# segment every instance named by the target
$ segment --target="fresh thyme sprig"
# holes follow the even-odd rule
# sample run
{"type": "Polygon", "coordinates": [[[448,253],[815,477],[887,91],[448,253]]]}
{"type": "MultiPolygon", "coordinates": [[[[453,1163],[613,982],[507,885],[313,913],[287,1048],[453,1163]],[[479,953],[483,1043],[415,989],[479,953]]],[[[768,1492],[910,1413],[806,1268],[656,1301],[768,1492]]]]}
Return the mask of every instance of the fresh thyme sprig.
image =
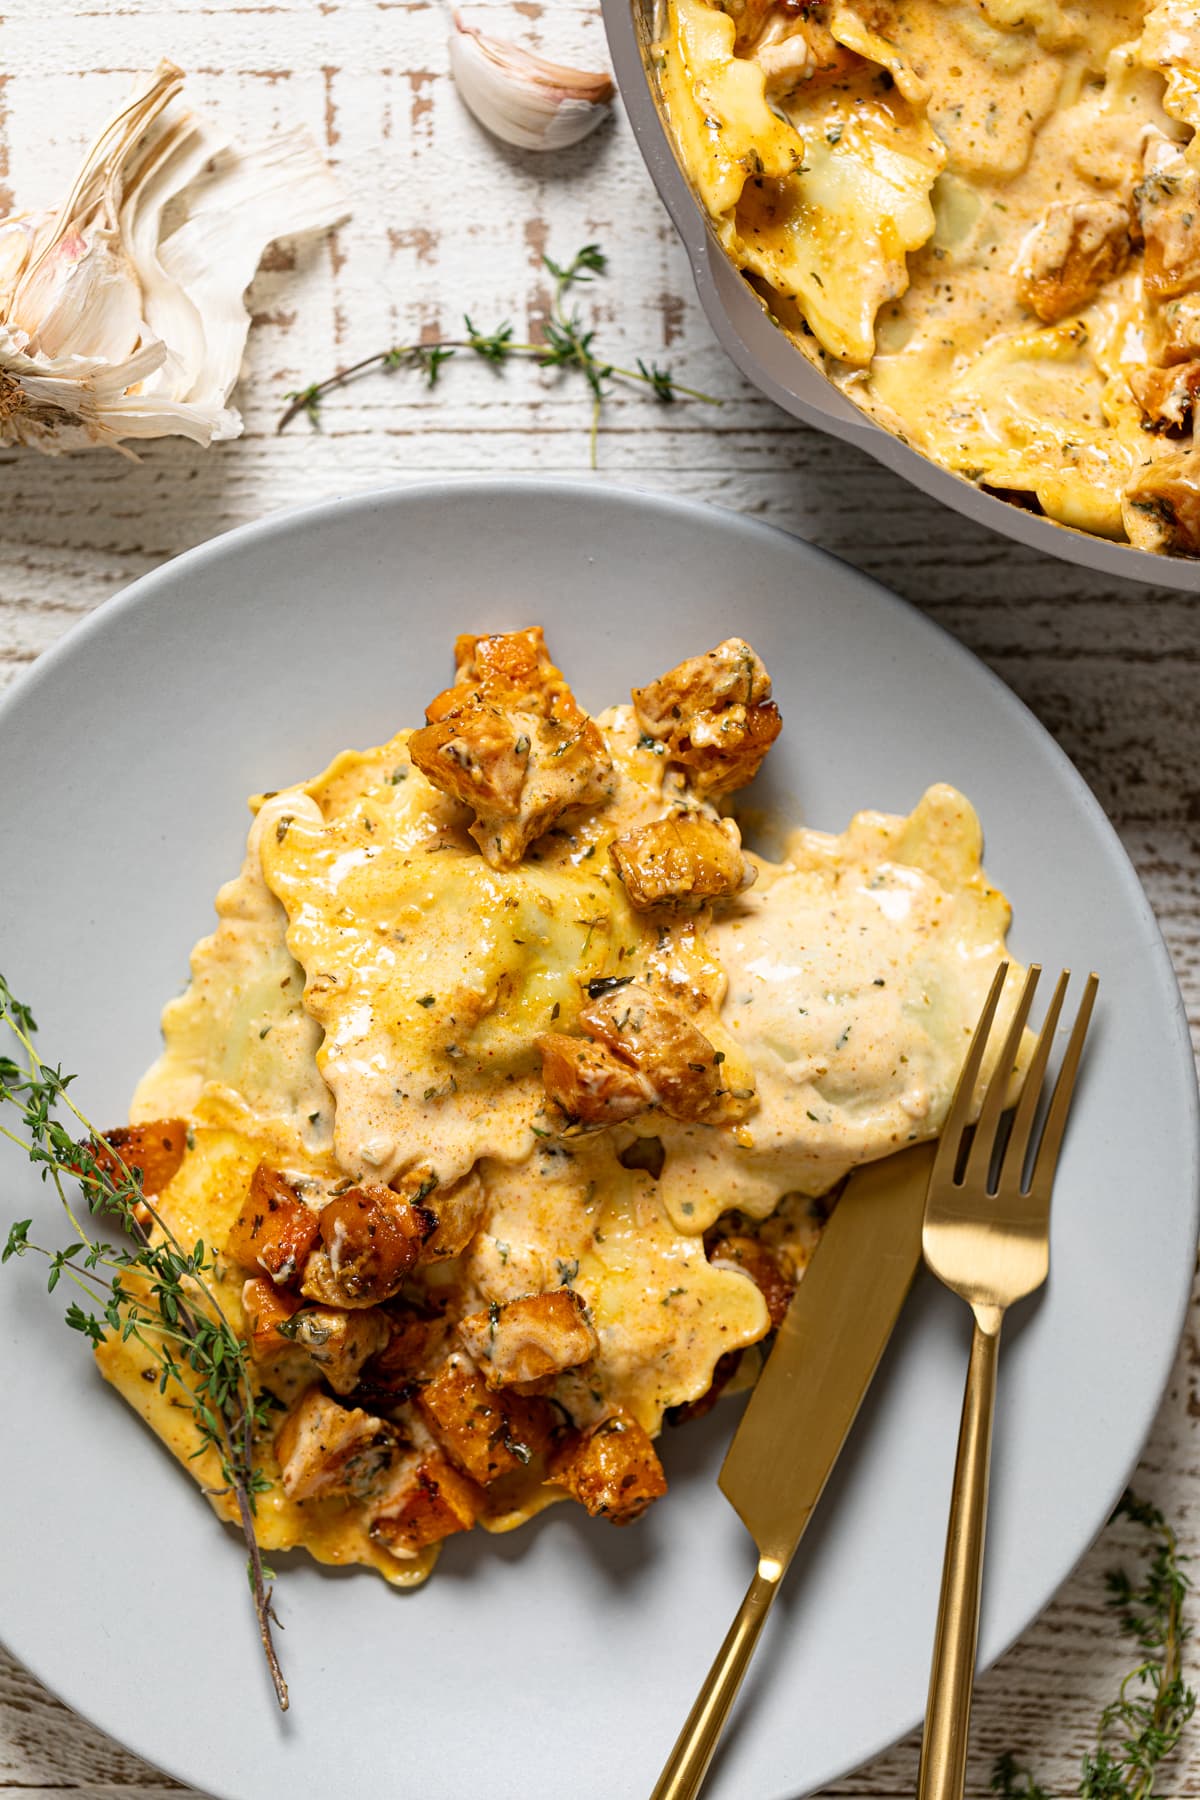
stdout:
{"type": "Polygon", "coordinates": [[[215,1257],[202,1241],[186,1249],[142,1191],[139,1173],[124,1166],[67,1092],[74,1078],[42,1060],[34,1045],[35,1019],[0,975],[0,1023],[7,1027],[18,1055],[0,1054],[0,1134],[19,1147],[56,1191],[74,1233],[74,1242],[54,1252],[31,1240],[32,1219],[14,1222],[0,1257],[0,1263],[33,1254],[47,1259],[49,1292],[65,1277],[79,1293],[66,1309],[66,1323],[98,1347],[111,1333],[141,1345],[157,1367],[160,1392],[176,1391],[190,1408],[201,1441],[195,1455],[214,1452],[226,1492],[233,1495],[248,1554],[247,1568],[263,1649],[281,1710],[288,1708],[288,1694],[273,1642],[271,1576],[262,1561],[253,1527],[257,1496],[272,1485],[254,1461],[254,1436],[268,1426],[271,1401],[254,1390],[245,1349],[219,1302],[215,1257]],[[112,1243],[89,1229],[88,1216],[120,1224],[133,1246],[112,1243]],[[20,1117],[16,1129],[2,1121],[5,1104],[20,1117]],[[87,1205],[81,1208],[70,1196],[77,1183],[87,1205]]]}
{"type": "MultiPolygon", "coordinates": [[[[1107,1574],[1108,1605],[1116,1612],[1120,1633],[1137,1647],[1142,1659],[1122,1680],[1116,1698],[1104,1708],[1098,1724],[1095,1749],[1084,1755],[1077,1800],[1165,1800],[1154,1793],[1155,1772],[1176,1748],[1196,1706],[1196,1694],[1184,1681],[1181,1653],[1191,1633],[1184,1616],[1189,1583],[1173,1531],[1157,1508],[1127,1491],[1113,1516],[1127,1518],[1150,1534],[1148,1560],[1136,1582],[1121,1568],[1107,1574]]],[[[990,1788],[1004,1800],[1051,1800],[1051,1795],[1008,1753],[994,1765],[990,1788]]]]}
{"type": "Polygon", "coordinates": [[[572,290],[606,271],[607,259],[597,244],[586,244],[564,266],[543,255],[542,262],[555,283],[553,300],[540,343],[515,341],[512,326],[506,322],[490,333],[480,331],[464,313],[464,335],[425,343],[397,345],[364,357],[336,373],[285,395],[289,403],[276,428],[280,433],[302,412],[319,429],[324,396],[373,369],[391,371],[406,368],[422,372],[430,389],[437,385],[442,366],[462,350],[498,367],[513,358],[531,360],[540,368],[576,371],[584,380],[592,396],[590,459],[595,468],[601,411],[613,380],[642,385],[661,403],[671,403],[681,396],[715,406],[723,404],[719,398],[678,383],[670,369],[638,358],[636,369],[618,365],[599,354],[594,328],[587,328],[578,307],[567,308],[567,298],[572,290]]]}

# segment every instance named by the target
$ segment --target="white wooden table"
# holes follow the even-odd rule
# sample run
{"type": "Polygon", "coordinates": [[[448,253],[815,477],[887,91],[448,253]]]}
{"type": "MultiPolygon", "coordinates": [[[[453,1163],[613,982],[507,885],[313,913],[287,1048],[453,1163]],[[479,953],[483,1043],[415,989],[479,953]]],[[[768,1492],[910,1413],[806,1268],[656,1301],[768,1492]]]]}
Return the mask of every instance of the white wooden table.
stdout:
{"type": "MultiPolygon", "coordinates": [[[[586,473],[589,406],[581,387],[517,365],[500,374],[459,359],[431,395],[412,374],[373,378],[329,400],[319,435],[300,419],[283,438],[272,435],[285,392],[389,342],[454,330],[464,309],[487,325],[511,318],[520,336],[536,330],[549,299],[542,252],[561,258],[594,239],[610,254],[611,275],[583,296],[613,361],[655,357],[726,402],[720,411],[618,394],[606,409],[596,479],[702,498],[794,529],[881,578],[957,634],[1026,700],[1077,763],[1120,830],[1165,928],[1196,1028],[1200,1023],[1200,601],[1105,580],[1020,550],[944,511],[849,449],[793,424],[747,390],[713,344],[693,298],[687,270],[622,117],[576,151],[545,160],[495,146],[463,112],[446,71],[446,14],[435,0],[0,0],[0,211],[57,202],[77,156],[135,71],[167,53],[193,73],[188,92],[253,136],[278,121],[308,123],[352,194],[355,217],[332,241],[271,252],[251,291],[255,321],[240,398],[247,425],[242,440],[202,454],[181,443],[152,446],[137,467],[103,454],[56,463],[0,451],[0,685],[12,678],[95,604],[177,551],[279,507],[440,473],[586,473]]],[[[1023,1639],[980,1684],[970,1795],[984,1797],[993,1756],[1011,1747],[1060,1795],[1076,1792],[1079,1756],[1127,1661],[1103,1612],[1103,1575],[1123,1542],[1110,1530],[1023,1639]]],[[[148,1800],[174,1785],[67,1712],[13,1662],[0,1658],[0,1797],[52,1791],[148,1800]]],[[[1195,1315],[1135,1483],[1174,1518],[1187,1549],[1200,1549],[1200,1329],[1195,1315]]],[[[472,16],[585,67],[604,61],[604,38],[593,0],[497,0],[472,16]]],[[[911,1741],[829,1791],[845,1800],[912,1794],[917,1754],[911,1741]]],[[[1200,1738],[1162,1791],[1200,1796],[1200,1738]]]]}

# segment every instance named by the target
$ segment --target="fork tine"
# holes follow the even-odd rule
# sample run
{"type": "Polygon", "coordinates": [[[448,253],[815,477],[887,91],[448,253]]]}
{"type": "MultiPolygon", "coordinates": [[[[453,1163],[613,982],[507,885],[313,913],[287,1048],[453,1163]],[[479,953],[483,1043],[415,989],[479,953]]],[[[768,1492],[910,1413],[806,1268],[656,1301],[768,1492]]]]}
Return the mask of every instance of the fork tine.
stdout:
{"type": "Polygon", "coordinates": [[[995,1148],[997,1129],[1004,1104],[1010,1077],[1019,1049],[1023,1033],[1041,973],[1041,966],[1033,963],[1028,970],[1009,1030],[987,1088],[963,1177],[964,1184],[978,1182],[981,1191],[986,1190],[990,1165],[995,1148]]]}
{"type": "Polygon", "coordinates": [[[930,1178],[930,1191],[938,1182],[953,1182],[958,1160],[960,1142],[969,1117],[970,1109],[986,1045],[1009,966],[1007,962],[1002,962],[997,968],[989,994],[976,1028],[962,1068],[945,1125],[939,1139],[935,1161],[930,1178]]]}
{"type": "Polygon", "coordinates": [[[1024,1081],[1005,1154],[1005,1169],[1013,1172],[1010,1180],[1013,1190],[1021,1189],[1024,1167],[1057,1025],[1069,979],[1069,971],[1062,971],[1046,1013],[1024,1081]]]}
{"type": "Polygon", "coordinates": [[[1070,1109],[1077,1074],[1098,988],[1098,977],[1094,972],[1089,975],[1064,1058],[1060,1068],[1030,1177],[1029,1192],[1040,1202],[1049,1203],[1050,1191],[1070,1109]]]}

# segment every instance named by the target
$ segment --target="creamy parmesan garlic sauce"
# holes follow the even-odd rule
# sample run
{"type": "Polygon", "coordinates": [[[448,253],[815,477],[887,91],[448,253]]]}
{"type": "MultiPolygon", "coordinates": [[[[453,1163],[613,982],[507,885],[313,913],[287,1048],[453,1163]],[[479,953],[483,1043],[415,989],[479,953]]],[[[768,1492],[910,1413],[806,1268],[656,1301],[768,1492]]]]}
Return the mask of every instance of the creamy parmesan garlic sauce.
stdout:
{"type": "MultiPolygon", "coordinates": [[[[671,1123],[660,1133],[668,1152],[660,1183],[666,1205],[680,1226],[703,1230],[731,1207],[761,1219],[773,1210],[783,1192],[825,1194],[853,1167],[940,1131],[963,1057],[1004,949],[1010,906],[981,872],[981,831],[974,811],[957,791],[941,785],[929,790],[908,820],[864,812],[840,838],[808,830],[793,835],[784,865],[764,868],[755,887],[714,923],[708,942],[729,983],[722,1018],[755,1074],[759,1106],[742,1128],[722,1133],[671,1123]]],[[[995,1060],[988,1059],[980,1084],[989,1079],[995,1060]]]]}
{"type": "Polygon", "coordinates": [[[1200,384],[1200,196],[1200,11],[1188,0],[822,0],[800,8],[781,0],[665,0],[655,63],[664,109],[683,163],[724,247],[801,350],[879,422],[955,472],[1006,495],[1023,495],[1059,522],[1150,548],[1200,554],[1200,455],[1193,456],[1193,403],[1200,384]]]}
{"type": "Polygon", "coordinates": [[[263,805],[250,832],[245,862],[239,875],[220,889],[216,901],[218,931],[198,943],[191,957],[191,981],[182,995],[167,1004],[162,1018],[165,1051],[138,1084],[131,1106],[132,1123],[181,1116],[244,1129],[285,1155],[299,1147],[312,1158],[327,1159],[333,1144],[332,1099],[316,1065],[322,1032],[303,1004],[304,975],[286,947],[286,914],[266,884],[259,850],[264,836],[277,830],[282,804],[272,801],[263,805]]]}
{"type": "Polygon", "coordinates": [[[896,16],[895,41],[929,87],[929,118],[947,149],[947,164],[932,193],[934,236],[910,259],[908,291],[884,306],[877,322],[877,351],[867,379],[850,370],[838,375],[842,386],[938,460],[995,488],[1032,491],[1050,516],[1108,537],[1124,537],[1123,493],[1146,456],[1146,431],[1124,373],[1145,363],[1140,276],[1136,261],[1063,322],[1043,326],[1022,301],[1014,275],[1025,240],[1053,204],[1132,192],[1140,175],[1145,128],[1171,135],[1176,128],[1162,106],[1162,81],[1118,50],[1138,40],[1145,8],[1138,0],[1092,0],[1087,9],[1015,9],[1023,28],[1006,25],[1003,7],[946,6],[904,7],[896,16]]]}
{"type": "MultiPolygon", "coordinates": [[[[135,1094],[134,1120],[186,1119],[190,1150],[157,1204],[183,1241],[227,1244],[261,1158],[305,1194],[418,1182],[435,1197],[477,1182],[481,1207],[463,1248],[416,1271],[403,1304],[432,1312],[452,1293],[456,1315],[498,1319],[507,1304],[569,1289],[594,1335],[595,1354],[555,1376],[553,1400],[579,1432],[621,1414],[653,1437],[668,1411],[703,1399],[721,1359],[759,1343],[771,1326],[763,1288],[704,1234],[735,1210],[731,1241],[771,1244],[798,1274],[817,1237],[807,1197],[827,1195],[851,1168],[939,1131],[982,1000],[1005,950],[1009,905],[982,873],[979,820],[953,788],[932,787],[908,818],[862,812],[841,835],[795,831],[779,863],[753,857],[754,885],[732,897],[684,909],[635,907],[608,851],[617,836],[673,816],[718,819],[627,707],[616,707],[596,721],[614,768],[604,804],[572,809],[509,867],[492,867],[467,833],[470,812],[433,786],[411,759],[407,730],[373,750],[345,752],[315,780],[256,800],[243,871],[217,895],[218,929],[195,948],[190,988],[163,1012],[164,1051],[135,1094]],[[544,1086],[537,1040],[576,1031],[590,991],[671,994],[702,1033],[737,1107],[723,1123],[685,1123],[655,1108],[602,1128],[565,1127],[544,1086]]],[[[260,1536],[268,1549],[303,1543],[324,1562],[367,1562],[398,1582],[422,1580],[436,1553],[390,1554],[349,1498],[288,1499],[278,1481],[260,1503],[260,1536]]],[[[99,1352],[102,1369],[183,1461],[197,1448],[190,1411],[158,1393],[139,1345],[108,1340],[99,1352]]],[[[536,1460],[481,1491],[479,1523],[506,1531],[560,1495],[536,1460]]],[[[273,1367],[271,1388],[289,1408],[312,1382],[312,1364],[286,1350],[273,1367]]],[[[222,1280],[220,1298],[240,1330],[244,1268],[222,1280]]],[[[417,1419],[412,1457],[433,1441],[417,1419]]]]}
{"type": "Polygon", "coordinates": [[[568,1283],[586,1299],[601,1347],[593,1367],[560,1378],[558,1393],[576,1420],[599,1419],[618,1402],[654,1434],[668,1408],[697,1400],[709,1389],[716,1357],[759,1341],[769,1327],[762,1296],[747,1275],[708,1263],[702,1236],[673,1222],[649,1174],[621,1166],[607,1137],[573,1146],[568,1154],[543,1146],[521,1167],[484,1168],[489,1203],[483,1227],[465,1262],[464,1272],[482,1306],[568,1283]]]}

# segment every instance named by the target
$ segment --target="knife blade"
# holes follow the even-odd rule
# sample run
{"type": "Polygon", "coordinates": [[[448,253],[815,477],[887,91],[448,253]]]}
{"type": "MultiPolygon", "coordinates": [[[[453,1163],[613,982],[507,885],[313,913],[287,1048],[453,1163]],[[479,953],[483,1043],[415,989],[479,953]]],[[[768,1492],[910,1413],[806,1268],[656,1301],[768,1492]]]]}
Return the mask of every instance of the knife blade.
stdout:
{"type": "Polygon", "coordinates": [[[750,1587],[653,1792],[652,1800],[693,1800],[698,1794],[767,1614],[871,1384],[919,1265],[926,1194],[936,1146],[926,1143],[858,1170],[846,1185],[792,1301],[724,1461],[718,1483],[758,1547],[759,1559],[750,1587]]]}
{"type": "Polygon", "coordinates": [[[852,1176],[824,1230],[750,1398],[723,1465],[718,1483],[765,1557],[786,1564],[793,1555],[863,1402],[920,1263],[923,1213],[935,1146],[923,1144],[861,1169],[852,1176]]]}

